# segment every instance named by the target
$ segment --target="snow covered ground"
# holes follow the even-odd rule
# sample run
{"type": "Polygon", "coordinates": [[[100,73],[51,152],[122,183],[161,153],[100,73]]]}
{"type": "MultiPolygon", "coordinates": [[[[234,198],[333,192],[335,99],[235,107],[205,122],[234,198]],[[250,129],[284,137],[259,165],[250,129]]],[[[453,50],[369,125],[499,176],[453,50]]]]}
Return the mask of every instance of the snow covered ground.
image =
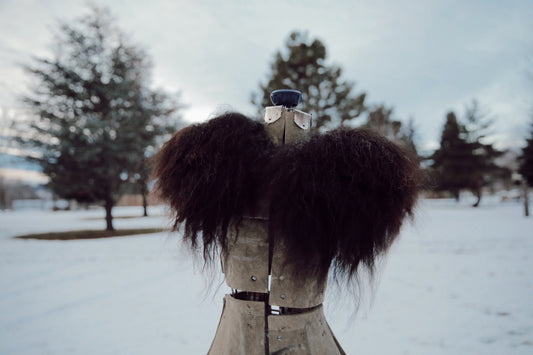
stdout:
{"type": "MultiPolygon", "coordinates": [[[[166,233],[94,240],[62,241],[17,240],[10,237],[23,233],[104,227],[103,210],[72,212],[54,212],[34,211],[0,212],[0,354],[204,354],[208,349],[217,326],[226,287],[220,278],[209,278],[178,245],[177,237],[166,233]]],[[[384,262],[373,287],[365,287],[362,303],[357,313],[350,306],[349,294],[330,286],[326,302],[326,312],[330,325],[348,354],[533,354],[533,217],[525,218],[520,205],[486,200],[478,210],[448,201],[422,201],[414,224],[406,226],[384,262]]],[[[117,228],[158,227],[168,225],[163,208],[153,208],[153,217],[115,220],[117,228]]],[[[141,214],[140,209],[122,208],[115,210],[116,215],[141,214]]]]}

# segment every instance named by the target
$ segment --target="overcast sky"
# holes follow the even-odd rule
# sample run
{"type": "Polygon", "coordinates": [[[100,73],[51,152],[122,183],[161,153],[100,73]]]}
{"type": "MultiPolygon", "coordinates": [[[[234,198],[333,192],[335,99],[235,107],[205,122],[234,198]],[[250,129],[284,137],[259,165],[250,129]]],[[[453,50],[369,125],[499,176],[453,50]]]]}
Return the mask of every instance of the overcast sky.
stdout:
{"type": "MultiPolygon", "coordinates": [[[[497,118],[494,138],[501,145],[521,146],[526,135],[533,105],[533,0],[482,1],[426,0],[400,1],[249,1],[110,0],[93,2],[110,8],[122,30],[147,49],[154,62],[154,85],[182,93],[182,101],[190,106],[184,113],[185,118],[192,121],[204,120],[214,111],[229,108],[248,114],[256,112],[249,101],[251,94],[266,77],[275,51],[281,48],[291,30],[307,30],[310,36],[320,38],[327,45],[328,61],[344,68],[343,78],[356,82],[355,91],[368,93],[368,103],[384,103],[394,107],[395,117],[404,121],[413,116],[419,129],[419,144],[426,148],[435,146],[439,139],[446,112],[454,109],[460,114],[468,102],[475,98],[497,118]]],[[[0,0],[0,107],[11,115],[19,111],[15,96],[24,93],[30,81],[20,68],[20,63],[28,63],[31,55],[48,56],[52,38],[51,29],[55,27],[58,19],[69,20],[78,18],[87,12],[84,1],[46,0],[0,0]]]]}

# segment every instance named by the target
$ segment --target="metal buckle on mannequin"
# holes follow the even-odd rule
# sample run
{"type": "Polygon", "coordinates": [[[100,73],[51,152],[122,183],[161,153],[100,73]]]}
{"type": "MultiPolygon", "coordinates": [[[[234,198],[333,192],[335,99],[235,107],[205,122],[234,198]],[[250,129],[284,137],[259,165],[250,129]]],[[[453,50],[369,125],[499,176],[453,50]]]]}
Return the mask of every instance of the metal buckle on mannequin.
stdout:
{"type": "Polygon", "coordinates": [[[310,312],[314,310],[320,306],[321,305],[313,306],[315,307],[304,308],[300,308],[282,307],[278,306],[268,305],[269,310],[267,313],[271,315],[292,315],[305,313],[310,312]]]}

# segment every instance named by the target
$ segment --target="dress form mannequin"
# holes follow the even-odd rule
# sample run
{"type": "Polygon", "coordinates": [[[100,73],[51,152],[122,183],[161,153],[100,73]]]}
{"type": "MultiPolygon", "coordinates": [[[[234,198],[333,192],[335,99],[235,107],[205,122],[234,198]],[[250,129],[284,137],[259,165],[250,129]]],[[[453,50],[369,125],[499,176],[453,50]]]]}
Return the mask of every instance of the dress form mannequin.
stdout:
{"type": "Polygon", "coordinates": [[[219,254],[226,282],[233,292],[225,296],[222,314],[209,354],[344,354],[325,319],[322,306],[329,266],[351,278],[361,264],[371,268],[376,255],[387,250],[397,234],[405,216],[411,214],[416,198],[418,167],[405,152],[383,138],[365,130],[338,130],[322,135],[310,136],[311,116],[295,109],[294,92],[282,92],[274,101],[275,106],[267,107],[263,126],[238,114],[225,114],[206,123],[185,128],[167,142],[157,157],[156,173],[160,192],[170,204],[175,214],[175,228],[184,223],[184,238],[195,248],[202,243],[207,260],[219,254]]]}

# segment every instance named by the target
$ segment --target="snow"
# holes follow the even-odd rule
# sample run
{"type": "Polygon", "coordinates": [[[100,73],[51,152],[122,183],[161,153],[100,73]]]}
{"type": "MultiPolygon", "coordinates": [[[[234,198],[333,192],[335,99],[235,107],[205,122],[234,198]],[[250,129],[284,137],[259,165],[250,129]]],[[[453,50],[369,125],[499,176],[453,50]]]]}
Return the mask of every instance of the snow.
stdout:
{"type": "MultiPolygon", "coordinates": [[[[17,240],[11,236],[28,233],[105,227],[102,210],[72,212],[18,211],[0,213],[0,354],[205,354],[216,330],[222,306],[222,297],[228,290],[216,270],[202,274],[201,264],[180,247],[177,236],[164,233],[105,239],[66,241],[17,240]]],[[[421,203],[414,223],[405,225],[400,238],[387,255],[373,285],[364,287],[361,304],[356,314],[349,293],[330,286],[326,300],[326,314],[333,331],[348,354],[533,354],[533,217],[523,218],[522,207],[516,202],[501,203],[487,197],[478,209],[446,200],[428,200],[421,203]]],[[[117,228],[163,227],[169,224],[163,207],[151,208],[152,217],[114,220],[117,228]]],[[[115,215],[141,215],[140,208],[116,208],[115,215]]]]}

